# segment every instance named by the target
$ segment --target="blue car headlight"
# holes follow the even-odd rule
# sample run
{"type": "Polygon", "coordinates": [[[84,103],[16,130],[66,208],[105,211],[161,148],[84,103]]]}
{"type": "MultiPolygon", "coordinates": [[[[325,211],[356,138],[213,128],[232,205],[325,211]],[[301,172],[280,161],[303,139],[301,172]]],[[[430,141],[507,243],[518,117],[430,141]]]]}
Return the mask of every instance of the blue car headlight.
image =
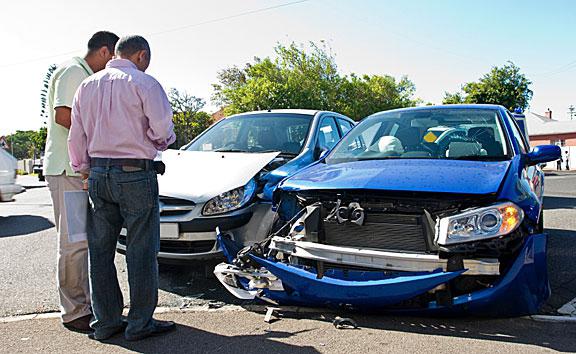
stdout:
{"type": "Polygon", "coordinates": [[[252,198],[256,189],[256,183],[254,179],[251,179],[246,185],[223,193],[209,200],[203,207],[202,214],[207,216],[212,215],[220,214],[236,210],[246,205],[252,198]]]}
{"type": "Polygon", "coordinates": [[[470,210],[463,213],[447,217],[440,219],[437,237],[437,241],[439,245],[447,245],[474,241],[498,237],[506,235],[514,231],[522,222],[524,215],[523,210],[513,203],[507,202],[487,207],[470,210]]]}

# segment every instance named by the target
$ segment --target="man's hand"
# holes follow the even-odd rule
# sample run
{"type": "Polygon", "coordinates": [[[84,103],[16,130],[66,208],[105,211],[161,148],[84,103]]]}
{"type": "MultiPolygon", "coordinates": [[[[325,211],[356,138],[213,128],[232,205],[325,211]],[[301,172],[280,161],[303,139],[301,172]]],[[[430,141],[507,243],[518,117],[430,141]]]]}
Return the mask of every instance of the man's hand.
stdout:
{"type": "Polygon", "coordinates": [[[71,123],[71,107],[62,106],[60,107],[56,107],[55,110],[55,122],[60,125],[66,128],[66,129],[70,129],[71,123]]]}

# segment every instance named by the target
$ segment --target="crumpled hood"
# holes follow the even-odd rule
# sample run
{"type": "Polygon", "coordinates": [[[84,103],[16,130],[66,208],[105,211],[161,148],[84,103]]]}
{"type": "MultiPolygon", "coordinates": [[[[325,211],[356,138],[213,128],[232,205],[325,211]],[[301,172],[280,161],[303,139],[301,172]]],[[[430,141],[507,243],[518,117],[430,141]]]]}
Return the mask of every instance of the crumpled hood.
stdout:
{"type": "Polygon", "coordinates": [[[356,189],[433,192],[476,194],[487,194],[497,192],[501,183],[505,177],[510,161],[487,162],[456,160],[395,159],[389,160],[373,160],[349,162],[331,165],[323,163],[318,163],[298,173],[284,181],[279,188],[286,191],[297,190],[356,189]]]}
{"type": "Polygon", "coordinates": [[[168,150],[162,153],[162,160],[166,166],[166,173],[158,178],[160,195],[190,200],[196,203],[202,203],[224,192],[243,186],[271,161],[277,156],[279,152],[263,153],[228,153],[172,150],[168,150]]]}

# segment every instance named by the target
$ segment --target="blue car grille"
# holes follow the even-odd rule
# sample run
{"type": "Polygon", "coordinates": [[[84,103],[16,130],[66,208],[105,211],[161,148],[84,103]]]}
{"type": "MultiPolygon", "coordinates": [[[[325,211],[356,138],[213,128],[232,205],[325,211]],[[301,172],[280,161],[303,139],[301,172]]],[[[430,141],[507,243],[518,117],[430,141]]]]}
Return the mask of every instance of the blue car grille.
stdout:
{"type": "Polygon", "coordinates": [[[324,243],[337,246],[345,246],[357,248],[367,248],[383,250],[424,253],[427,251],[425,230],[421,216],[417,215],[389,214],[379,213],[371,213],[367,215],[366,220],[362,226],[350,223],[338,224],[335,222],[324,222],[324,243]]]}

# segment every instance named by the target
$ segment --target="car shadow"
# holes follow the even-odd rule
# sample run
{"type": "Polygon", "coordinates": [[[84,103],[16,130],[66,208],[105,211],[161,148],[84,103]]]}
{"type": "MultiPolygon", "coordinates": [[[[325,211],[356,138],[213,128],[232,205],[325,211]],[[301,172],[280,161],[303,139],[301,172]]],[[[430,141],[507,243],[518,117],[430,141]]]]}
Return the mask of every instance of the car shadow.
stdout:
{"type": "Polygon", "coordinates": [[[15,215],[11,216],[0,216],[0,238],[25,235],[34,233],[52,228],[54,225],[51,221],[43,217],[35,215],[15,215]]]}
{"type": "Polygon", "coordinates": [[[560,229],[544,229],[548,236],[547,258],[548,260],[548,275],[552,292],[551,296],[543,310],[545,312],[549,312],[546,310],[555,310],[576,297],[576,272],[574,265],[576,258],[576,231],[560,229]]]}
{"type": "Polygon", "coordinates": [[[239,299],[230,294],[221,284],[216,278],[212,272],[215,266],[218,262],[213,262],[201,263],[197,263],[181,264],[177,265],[165,264],[159,264],[159,288],[165,291],[184,297],[183,303],[182,307],[194,306],[196,301],[204,304],[208,299],[210,307],[219,307],[226,304],[241,305],[248,303],[239,299]]]}
{"type": "Polygon", "coordinates": [[[576,342],[572,339],[576,337],[576,328],[565,324],[536,322],[532,320],[522,318],[498,319],[464,318],[466,319],[441,318],[403,317],[373,316],[354,317],[360,328],[369,328],[390,331],[428,335],[436,337],[440,336],[482,340],[531,345],[566,352],[574,352],[576,348],[576,342]]]}
{"type": "Polygon", "coordinates": [[[576,198],[572,197],[552,196],[544,196],[544,210],[565,209],[576,209],[576,198]]]}
{"type": "Polygon", "coordinates": [[[135,342],[129,342],[118,336],[104,342],[104,343],[121,347],[135,352],[146,353],[162,353],[168,350],[171,353],[206,353],[210,352],[227,353],[240,353],[244,352],[249,353],[255,352],[270,353],[320,353],[311,346],[292,345],[278,341],[277,339],[288,338],[297,335],[302,332],[269,331],[265,333],[244,335],[226,336],[212,333],[181,324],[177,324],[177,329],[173,332],[160,337],[150,338],[135,342]]]}

